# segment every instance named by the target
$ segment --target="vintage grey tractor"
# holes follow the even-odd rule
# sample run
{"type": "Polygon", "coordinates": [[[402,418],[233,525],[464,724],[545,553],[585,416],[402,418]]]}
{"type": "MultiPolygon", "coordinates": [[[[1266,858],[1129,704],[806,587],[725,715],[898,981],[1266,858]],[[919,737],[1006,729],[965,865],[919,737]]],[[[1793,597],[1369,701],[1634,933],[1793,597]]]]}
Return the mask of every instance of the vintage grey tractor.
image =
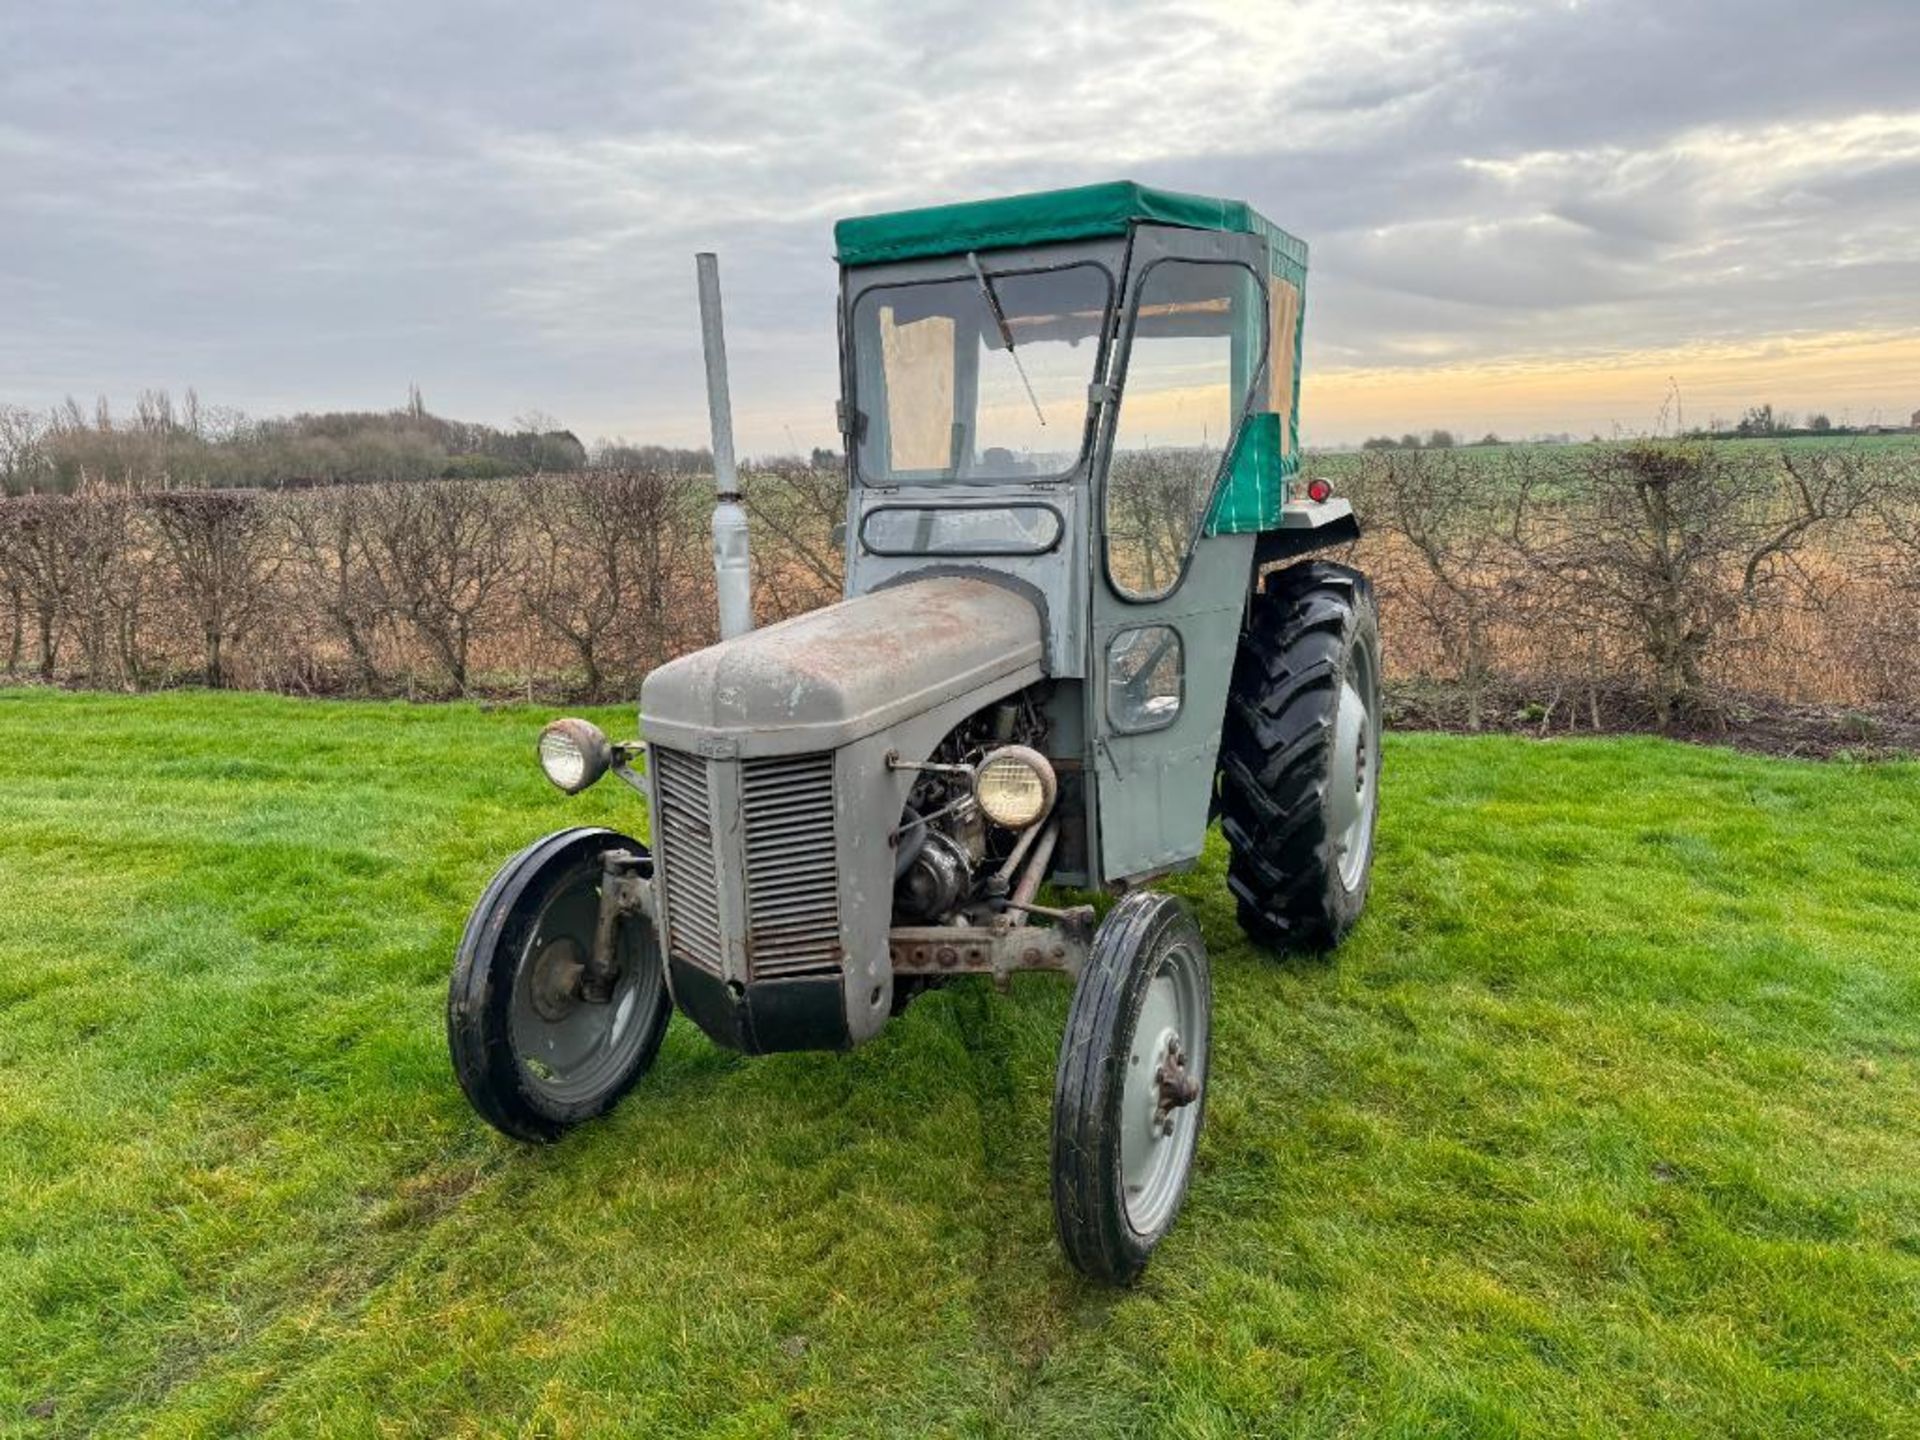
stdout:
{"type": "Polygon", "coordinates": [[[1349,505],[1300,475],[1297,408],[1306,247],[1243,204],[1116,183],[840,221],[840,426],[846,448],[845,599],[763,629],[749,629],[715,270],[701,257],[717,476],[723,641],[654,670],[641,688],[640,740],[615,744],[585,720],[558,719],[538,739],[540,765],[569,794],[612,772],[646,797],[652,844],[599,827],[555,832],[508,862],[479,899],[458,951],[447,1015],[454,1069],[479,1114],[510,1136],[545,1142],[609,1108],[649,1069],[675,1006],[716,1043],[753,1054],[862,1045],[917,994],[963,977],[1057,970],[1075,981],[1052,1104],[1053,1209],[1064,1254],[1085,1274],[1121,1284],[1137,1276],[1183,1204],[1212,1073],[1208,949],[1187,904],[1150,886],[1200,856],[1210,820],[1220,819],[1240,926],[1263,947],[1321,949],[1342,940],[1368,895],[1380,777],[1379,636],[1370,585],[1357,571],[1306,556],[1359,534],[1349,505]],[[1045,887],[1118,896],[1100,919],[1045,887]]]}

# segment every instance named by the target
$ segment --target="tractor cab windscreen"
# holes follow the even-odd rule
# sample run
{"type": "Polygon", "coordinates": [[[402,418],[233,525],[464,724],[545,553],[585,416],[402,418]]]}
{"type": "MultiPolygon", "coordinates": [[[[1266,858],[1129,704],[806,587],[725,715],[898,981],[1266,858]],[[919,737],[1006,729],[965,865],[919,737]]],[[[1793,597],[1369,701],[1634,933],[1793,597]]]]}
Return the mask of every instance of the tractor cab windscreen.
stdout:
{"type": "Polygon", "coordinates": [[[1109,272],[1092,262],[1042,269],[997,271],[988,260],[974,256],[965,275],[950,279],[873,287],[860,292],[853,306],[855,404],[865,418],[856,451],[860,475],[870,484],[913,484],[1059,477],[1072,471],[1081,459],[1088,427],[1089,393],[1113,301],[1109,272]]]}

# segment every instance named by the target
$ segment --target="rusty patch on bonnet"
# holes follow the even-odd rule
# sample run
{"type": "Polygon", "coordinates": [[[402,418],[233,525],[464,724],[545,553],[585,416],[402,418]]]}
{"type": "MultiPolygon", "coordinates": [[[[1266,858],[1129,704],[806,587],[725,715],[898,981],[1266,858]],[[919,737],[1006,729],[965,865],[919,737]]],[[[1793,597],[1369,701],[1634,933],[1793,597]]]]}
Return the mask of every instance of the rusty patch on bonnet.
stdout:
{"type": "MultiPolygon", "coordinates": [[[[1027,598],[982,580],[945,576],[904,583],[807,613],[678,659],[649,674],[642,692],[645,723],[760,733],[790,726],[868,730],[1041,661],[1043,652],[1040,613],[1027,598]]],[[[853,735],[821,736],[821,748],[835,748],[853,735]]]]}

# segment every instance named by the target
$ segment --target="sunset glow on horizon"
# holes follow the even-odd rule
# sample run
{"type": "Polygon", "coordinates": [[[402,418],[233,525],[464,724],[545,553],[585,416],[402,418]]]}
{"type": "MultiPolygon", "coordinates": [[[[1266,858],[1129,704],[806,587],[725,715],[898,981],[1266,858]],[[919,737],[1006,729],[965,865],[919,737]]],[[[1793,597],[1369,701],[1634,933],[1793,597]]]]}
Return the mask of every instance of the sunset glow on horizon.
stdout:
{"type": "Polygon", "coordinates": [[[1805,420],[1823,413],[1837,426],[1905,426],[1920,407],[1920,334],[1839,333],[1579,356],[1536,356],[1460,364],[1306,370],[1302,384],[1303,433],[1309,446],[1348,445],[1369,437],[1444,429],[1464,441],[1492,432],[1506,438],[1563,433],[1584,437],[1732,427],[1748,407],[1767,404],[1805,420]]]}

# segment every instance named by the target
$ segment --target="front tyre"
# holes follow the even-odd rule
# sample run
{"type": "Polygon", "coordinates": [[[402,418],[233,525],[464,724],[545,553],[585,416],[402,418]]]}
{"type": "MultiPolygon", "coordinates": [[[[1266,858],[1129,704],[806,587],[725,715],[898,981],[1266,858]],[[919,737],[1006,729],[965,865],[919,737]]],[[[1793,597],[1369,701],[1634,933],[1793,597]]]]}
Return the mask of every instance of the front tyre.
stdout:
{"type": "Polygon", "coordinates": [[[1140,891],[1123,898],[1101,923],[1072,1000],[1057,1073],[1052,1132],[1052,1191],[1057,1234],[1069,1262],[1089,1277],[1113,1284],[1132,1283],[1175,1220],[1186,1193],[1203,1116],[1210,1044],[1211,996],[1207,953],[1197,925],[1186,904],[1169,895],[1140,891]]]}
{"type": "Polygon", "coordinates": [[[1357,570],[1324,561],[1310,561],[1270,574],[1251,601],[1234,668],[1220,748],[1218,790],[1222,830],[1230,849],[1228,884],[1238,901],[1239,922],[1251,938],[1271,948],[1329,949],[1345,937],[1363,910],[1369,886],[1379,799],[1380,747],[1380,636],[1371,585],[1357,570]]]}
{"type": "Polygon", "coordinates": [[[672,1010],[654,927],[640,913],[624,915],[615,931],[616,968],[608,999],[595,1000],[582,982],[595,935],[605,857],[611,850],[646,856],[640,842],[604,828],[575,828],[554,833],[526,848],[499,870],[474,908],[460,943],[449,989],[447,1031],[453,1069],[474,1110],[503,1133],[526,1141],[553,1142],[572,1126],[607,1111],[652,1064],[672,1010]]]}

